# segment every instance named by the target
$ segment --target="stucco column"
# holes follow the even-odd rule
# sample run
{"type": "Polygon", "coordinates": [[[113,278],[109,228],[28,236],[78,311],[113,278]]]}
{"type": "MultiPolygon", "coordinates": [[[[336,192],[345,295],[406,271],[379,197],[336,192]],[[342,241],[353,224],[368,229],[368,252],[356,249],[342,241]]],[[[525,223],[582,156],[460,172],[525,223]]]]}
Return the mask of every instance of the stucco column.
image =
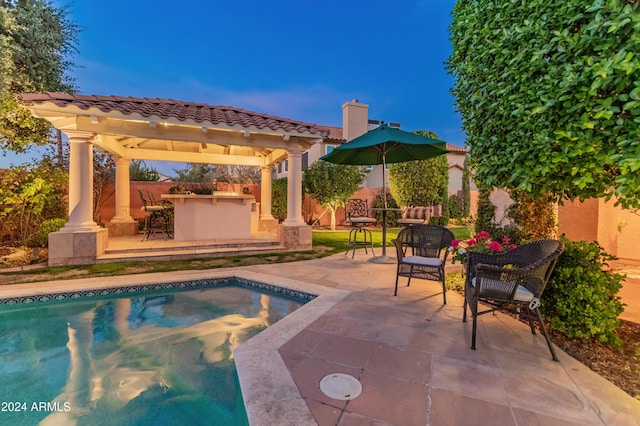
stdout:
{"type": "Polygon", "coordinates": [[[88,132],[82,132],[69,131],[65,132],[69,138],[70,144],[69,175],[69,222],[60,230],[64,232],[87,231],[92,231],[100,229],[93,219],[93,146],[91,139],[95,134],[88,132]]]}
{"type": "Polygon", "coordinates": [[[115,215],[110,222],[117,223],[122,223],[133,222],[133,219],[130,213],[130,159],[118,158],[115,161],[116,165],[115,178],[115,215]]]}
{"type": "Polygon", "coordinates": [[[300,225],[305,224],[302,218],[302,172],[301,149],[297,148],[290,148],[287,150],[288,154],[289,166],[288,168],[287,217],[284,222],[284,225],[300,225]]]}
{"type": "Polygon", "coordinates": [[[271,170],[271,166],[262,166],[261,169],[261,187],[260,218],[262,220],[273,220],[274,218],[272,215],[272,187],[271,170]]]}

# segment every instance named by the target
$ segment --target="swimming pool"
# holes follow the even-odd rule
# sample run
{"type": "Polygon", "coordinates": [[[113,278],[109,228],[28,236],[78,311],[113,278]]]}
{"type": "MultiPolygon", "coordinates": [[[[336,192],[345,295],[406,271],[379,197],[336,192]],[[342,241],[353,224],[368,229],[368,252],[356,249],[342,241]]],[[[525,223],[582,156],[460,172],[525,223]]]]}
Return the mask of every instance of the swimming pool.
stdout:
{"type": "Polygon", "coordinates": [[[314,297],[310,294],[246,280],[225,278],[81,291],[3,299],[0,313],[0,424],[125,424],[129,425],[168,424],[248,424],[235,368],[232,352],[239,344],[295,310],[314,297]]]}

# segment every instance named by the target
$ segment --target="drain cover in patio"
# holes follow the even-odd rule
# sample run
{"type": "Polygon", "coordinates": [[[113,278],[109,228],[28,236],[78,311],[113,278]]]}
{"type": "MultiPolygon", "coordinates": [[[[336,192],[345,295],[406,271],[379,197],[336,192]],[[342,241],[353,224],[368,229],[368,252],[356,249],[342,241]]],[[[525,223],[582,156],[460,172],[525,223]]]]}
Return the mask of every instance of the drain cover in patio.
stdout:
{"type": "Polygon", "coordinates": [[[331,373],[322,378],[320,382],[320,389],[328,397],[339,400],[351,400],[356,398],[362,393],[362,385],[356,378],[350,375],[342,373],[331,373]]]}

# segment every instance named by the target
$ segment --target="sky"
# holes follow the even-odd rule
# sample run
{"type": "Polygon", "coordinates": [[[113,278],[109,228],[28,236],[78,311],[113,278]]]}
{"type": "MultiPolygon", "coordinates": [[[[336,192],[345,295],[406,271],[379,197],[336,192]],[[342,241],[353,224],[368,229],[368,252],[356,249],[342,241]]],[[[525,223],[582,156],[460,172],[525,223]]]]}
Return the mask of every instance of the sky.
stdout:
{"type": "MultiPolygon", "coordinates": [[[[465,138],[450,90],[454,82],[444,64],[451,52],[448,29],[455,0],[340,0],[306,1],[295,0],[195,1],[138,0],[78,1],[54,0],[55,6],[70,4],[70,18],[81,27],[77,54],[72,58],[76,66],[69,74],[75,79],[78,93],[159,98],[230,106],[322,125],[342,126],[342,103],[356,99],[369,105],[369,118],[400,123],[404,130],[430,130],[447,142],[463,147],[465,138]]],[[[0,156],[0,167],[28,161],[28,156],[0,156]]],[[[157,169],[171,175],[171,164],[157,169]]]]}

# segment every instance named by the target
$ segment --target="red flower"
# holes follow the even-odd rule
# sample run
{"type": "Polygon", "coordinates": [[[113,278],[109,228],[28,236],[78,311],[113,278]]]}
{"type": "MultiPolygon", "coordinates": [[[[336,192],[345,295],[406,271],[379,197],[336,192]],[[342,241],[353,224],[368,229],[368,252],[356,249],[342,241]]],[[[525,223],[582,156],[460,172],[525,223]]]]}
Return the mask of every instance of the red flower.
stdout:
{"type": "Polygon", "coordinates": [[[467,245],[470,246],[472,246],[476,244],[478,242],[474,239],[471,239],[467,241],[467,245]]]}
{"type": "Polygon", "coordinates": [[[487,238],[491,235],[486,231],[482,231],[480,232],[473,237],[477,239],[483,238],[487,238]]]}
{"type": "Polygon", "coordinates": [[[502,239],[502,243],[505,244],[509,243],[510,242],[510,238],[508,237],[503,237],[502,239]]]}
{"type": "Polygon", "coordinates": [[[499,242],[493,241],[488,244],[488,249],[494,252],[500,252],[502,248],[501,244],[499,242]]]}
{"type": "Polygon", "coordinates": [[[516,246],[515,244],[511,244],[508,246],[508,250],[511,250],[517,247],[516,246]]]}
{"type": "Polygon", "coordinates": [[[460,242],[459,240],[455,239],[451,241],[451,247],[453,248],[457,248],[460,242]]]}

